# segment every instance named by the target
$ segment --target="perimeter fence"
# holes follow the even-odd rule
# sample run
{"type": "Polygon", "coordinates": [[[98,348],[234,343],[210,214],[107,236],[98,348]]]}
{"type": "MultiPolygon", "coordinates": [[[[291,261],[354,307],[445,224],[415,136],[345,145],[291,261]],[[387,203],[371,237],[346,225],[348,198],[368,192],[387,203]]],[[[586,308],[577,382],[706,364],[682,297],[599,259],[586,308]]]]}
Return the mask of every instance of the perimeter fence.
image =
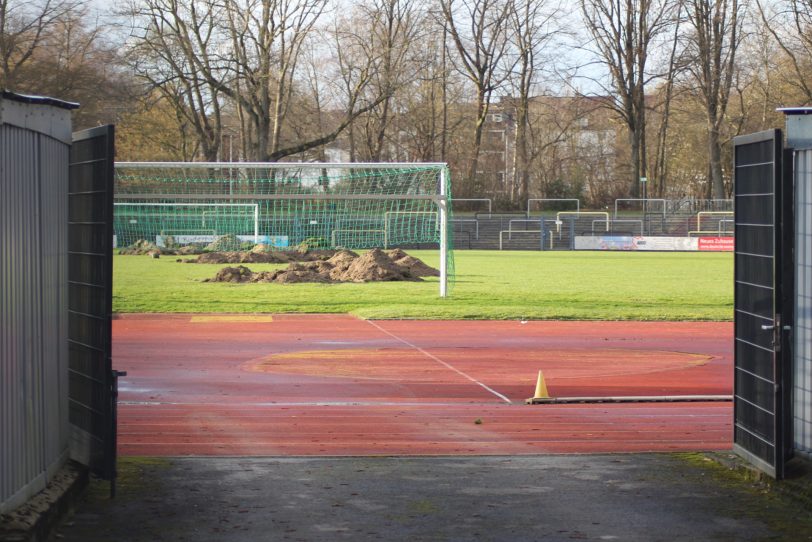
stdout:
{"type": "Polygon", "coordinates": [[[702,200],[690,199],[628,198],[617,199],[612,206],[601,209],[586,209],[578,199],[549,198],[529,198],[523,211],[498,212],[493,210],[493,202],[485,197],[454,200],[453,232],[456,249],[533,250],[702,250],[732,250],[734,234],[733,221],[733,200],[723,199],[702,200]]]}

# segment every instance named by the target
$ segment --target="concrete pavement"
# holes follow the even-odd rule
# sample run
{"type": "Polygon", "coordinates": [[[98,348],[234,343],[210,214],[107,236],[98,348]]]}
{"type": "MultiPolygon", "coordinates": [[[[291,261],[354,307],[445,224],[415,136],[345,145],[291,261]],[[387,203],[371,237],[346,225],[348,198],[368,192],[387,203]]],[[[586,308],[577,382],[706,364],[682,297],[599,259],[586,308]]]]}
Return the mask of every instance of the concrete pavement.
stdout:
{"type": "Polygon", "coordinates": [[[406,541],[523,541],[620,540],[625,541],[812,540],[812,511],[738,475],[699,454],[618,454],[492,457],[264,458],[122,458],[118,498],[108,500],[106,483],[94,482],[87,496],[51,539],[63,542],[228,541],[232,542],[369,540],[406,541]]]}

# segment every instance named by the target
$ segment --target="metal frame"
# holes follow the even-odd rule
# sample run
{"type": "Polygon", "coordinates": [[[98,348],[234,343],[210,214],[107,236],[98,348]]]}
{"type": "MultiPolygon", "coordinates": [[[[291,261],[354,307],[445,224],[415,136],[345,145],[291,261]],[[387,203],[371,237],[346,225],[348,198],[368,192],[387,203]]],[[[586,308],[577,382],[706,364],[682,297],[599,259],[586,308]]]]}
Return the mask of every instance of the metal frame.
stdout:
{"type": "Polygon", "coordinates": [[[531,202],[568,202],[572,201],[576,202],[576,208],[575,212],[580,212],[580,200],[576,198],[531,198],[527,200],[527,208],[526,215],[530,217],[530,206],[531,202]]]}
{"type": "Polygon", "coordinates": [[[75,261],[78,269],[87,270],[86,276],[69,276],[68,288],[74,290],[69,307],[69,342],[71,346],[69,400],[73,431],[71,446],[72,457],[89,466],[93,473],[110,482],[111,495],[115,494],[117,439],[117,378],[125,374],[112,369],[112,260],[115,134],[114,126],[108,125],[76,133],[71,151],[69,199],[90,199],[85,205],[70,206],[73,210],[68,223],[69,239],[68,256],[75,261]]]}
{"type": "Polygon", "coordinates": [[[609,232],[609,222],[610,220],[608,212],[594,211],[577,212],[575,211],[561,211],[556,214],[556,221],[557,231],[560,232],[560,227],[562,223],[560,216],[565,215],[578,215],[575,217],[570,217],[571,224],[576,219],[580,218],[581,215],[585,215],[594,216],[599,215],[605,217],[606,227],[606,231],[609,232]]]}
{"type": "Polygon", "coordinates": [[[115,169],[202,169],[325,169],[391,169],[396,168],[418,170],[436,170],[439,174],[438,185],[438,194],[324,194],[176,194],[116,194],[116,200],[139,200],[166,199],[191,200],[222,200],[226,201],[241,200],[257,201],[272,200],[422,200],[435,202],[438,208],[440,232],[440,297],[448,297],[448,255],[449,243],[448,222],[449,218],[448,171],[446,163],[434,162],[413,163],[409,162],[375,163],[362,162],[352,163],[296,162],[116,162],[115,169]]]}
{"type": "Polygon", "coordinates": [[[649,202],[662,202],[662,215],[664,220],[666,216],[666,210],[667,200],[663,198],[620,198],[615,200],[614,205],[614,212],[613,219],[616,219],[618,214],[618,202],[631,202],[636,201],[643,202],[644,206],[642,210],[645,213],[649,212],[645,208],[645,204],[649,202]]]}
{"type": "MultiPolygon", "coordinates": [[[[640,235],[643,236],[644,234],[644,229],[643,220],[627,219],[611,219],[611,225],[614,225],[616,223],[634,223],[640,225],[640,235]]],[[[592,221],[592,233],[595,234],[595,224],[599,222],[606,222],[603,220],[598,219],[592,221]]]]}
{"type": "Polygon", "coordinates": [[[787,317],[786,296],[786,261],[787,236],[791,234],[783,221],[788,209],[791,217],[791,195],[784,192],[784,186],[791,186],[791,162],[786,162],[781,130],[770,130],[734,138],[735,208],[735,229],[736,245],[734,271],[734,451],[774,478],[783,478],[791,425],[787,418],[790,393],[788,363],[787,317]],[[755,156],[752,161],[740,157],[740,150],[743,146],[765,144],[770,148],[768,154],[761,148],[752,149],[755,156]],[[769,211],[770,221],[759,217],[765,210],[769,211]],[[765,207],[767,201],[772,202],[772,209],[765,207]],[[762,234],[769,227],[771,236],[762,234]],[[762,184],[767,184],[773,190],[766,190],[762,184]],[[769,169],[761,174],[758,168],[769,169]],[[769,173],[769,183],[764,181],[769,173]]]}
{"type": "MultiPolygon", "coordinates": [[[[254,213],[254,242],[257,243],[259,239],[259,204],[241,203],[152,203],[138,202],[130,203],[114,202],[114,206],[133,206],[138,205],[150,207],[200,207],[204,206],[219,207],[246,207],[253,208],[254,213]]],[[[206,228],[206,210],[201,213],[202,219],[201,227],[206,228]]]]}
{"type": "Polygon", "coordinates": [[[540,223],[544,218],[535,218],[533,219],[510,219],[508,222],[508,230],[507,230],[509,234],[508,239],[512,239],[512,233],[518,233],[528,231],[541,231],[539,230],[513,230],[511,225],[515,222],[520,223],[540,223]]]}
{"type": "MultiPolygon", "coordinates": [[[[511,233],[510,230],[501,230],[499,233],[499,251],[503,250],[503,233],[511,233]]],[[[511,232],[516,234],[521,233],[525,233],[542,234],[542,230],[519,230],[511,232]]],[[[508,239],[511,239],[510,235],[508,239]]]]}
{"type": "Polygon", "coordinates": [[[479,201],[488,203],[488,214],[492,214],[492,200],[489,198],[455,198],[453,202],[475,202],[479,201]]]}

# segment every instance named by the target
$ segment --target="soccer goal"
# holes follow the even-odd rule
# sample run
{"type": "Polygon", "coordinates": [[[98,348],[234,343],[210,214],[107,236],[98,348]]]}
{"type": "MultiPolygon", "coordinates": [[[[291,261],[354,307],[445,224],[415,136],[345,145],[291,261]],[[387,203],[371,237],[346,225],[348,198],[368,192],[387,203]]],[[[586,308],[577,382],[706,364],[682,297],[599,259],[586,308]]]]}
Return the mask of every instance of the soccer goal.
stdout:
{"type": "Polygon", "coordinates": [[[240,241],[267,244],[281,250],[303,247],[348,249],[437,247],[440,252],[440,296],[447,297],[449,277],[453,278],[453,244],[448,227],[451,204],[449,172],[443,163],[181,163],[120,162],[116,164],[115,227],[119,247],[143,238],[161,245],[169,240],[176,245],[199,243],[225,235],[235,235],[240,241]]]}

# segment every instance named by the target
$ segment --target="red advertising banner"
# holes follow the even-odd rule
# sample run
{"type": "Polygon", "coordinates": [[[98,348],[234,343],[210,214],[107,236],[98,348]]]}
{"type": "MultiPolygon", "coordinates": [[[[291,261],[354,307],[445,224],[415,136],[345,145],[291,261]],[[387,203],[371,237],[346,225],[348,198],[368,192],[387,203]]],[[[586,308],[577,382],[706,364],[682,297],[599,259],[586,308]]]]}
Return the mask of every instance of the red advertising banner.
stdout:
{"type": "Polygon", "coordinates": [[[700,237],[698,240],[698,251],[734,251],[734,237],[700,237]]]}

